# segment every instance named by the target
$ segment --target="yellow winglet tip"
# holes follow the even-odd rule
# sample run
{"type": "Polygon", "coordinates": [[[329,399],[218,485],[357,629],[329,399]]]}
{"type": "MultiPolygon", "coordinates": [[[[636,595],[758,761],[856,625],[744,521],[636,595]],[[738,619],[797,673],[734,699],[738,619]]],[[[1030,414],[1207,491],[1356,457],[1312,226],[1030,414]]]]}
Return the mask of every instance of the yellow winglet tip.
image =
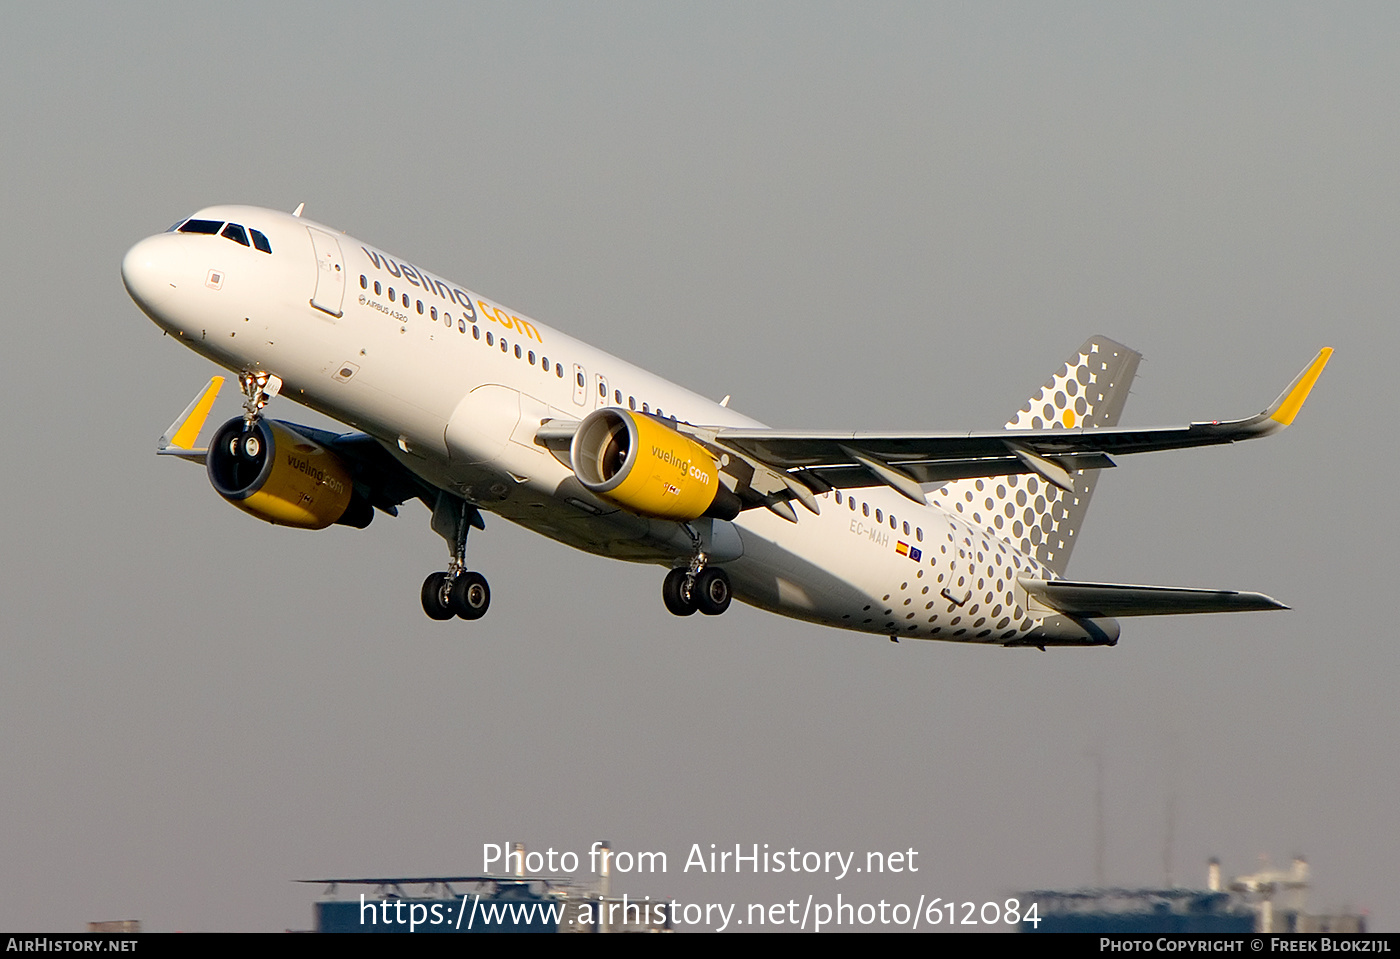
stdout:
{"type": "Polygon", "coordinates": [[[204,391],[193,405],[178,429],[171,439],[170,446],[183,449],[192,449],[200,433],[224,382],[224,377],[216,375],[212,377],[204,391]]]}
{"type": "Polygon", "coordinates": [[[1323,347],[1309,367],[1301,374],[1287,393],[1281,400],[1270,418],[1283,426],[1290,426],[1334,352],[1332,347],[1323,347]]]}

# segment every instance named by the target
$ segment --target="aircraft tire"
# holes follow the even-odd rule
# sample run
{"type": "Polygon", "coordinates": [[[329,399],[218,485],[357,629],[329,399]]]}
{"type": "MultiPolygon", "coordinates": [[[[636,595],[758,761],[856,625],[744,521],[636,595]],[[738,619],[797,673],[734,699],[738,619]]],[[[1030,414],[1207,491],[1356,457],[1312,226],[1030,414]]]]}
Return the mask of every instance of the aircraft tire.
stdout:
{"type": "Polygon", "coordinates": [[[484,576],[475,572],[463,572],[454,582],[450,590],[450,602],[453,610],[458,617],[467,620],[476,620],[485,615],[490,603],[490,593],[489,586],[484,576]]]}
{"type": "Polygon", "coordinates": [[[672,614],[679,616],[689,616],[696,612],[697,606],[695,602],[687,600],[684,595],[684,586],[687,570],[683,568],[670,570],[663,582],[663,600],[666,607],[672,614]]]}
{"type": "Polygon", "coordinates": [[[448,595],[448,575],[443,572],[436,572],[429,575],[423,584],[421,592],[422,605],[426,614],[433,620],[444,621],[452,618],[455,614],[448,595]]]}
{"type": "Polygon", "coordinates": [[[732,591],[728,577],[722,568],[708,567],[697,576],[693,591],[693,597],[700,612],[706,615],[719,615],[726,611],[732,599],[732,591]]]}

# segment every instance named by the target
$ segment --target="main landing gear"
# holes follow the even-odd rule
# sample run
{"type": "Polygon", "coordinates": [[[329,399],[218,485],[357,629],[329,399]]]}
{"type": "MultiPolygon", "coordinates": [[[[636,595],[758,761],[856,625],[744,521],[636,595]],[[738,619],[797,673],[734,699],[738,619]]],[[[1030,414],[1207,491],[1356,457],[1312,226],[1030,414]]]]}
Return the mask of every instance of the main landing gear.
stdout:
{"type": "Polygon", "coordinates": [[[467,534],[472,527],[484,530],[484,523],[478,510],[465,501],[444,495],[440,497],[433,516],[433,528],[446,538],[452,546],[452,555],[447,572],[433,572],[423,583],[421,598],[424,611],[431,619],[443,621],[456,617],[467,620],[477,620],[486,614],[490,603],[490,589],[486,578],[480,573],[466,569],[465,560],[467,534]]]}
{"type": "Polygon", "coordinates": [[[423,585],[421,594],[424,611],[432,619],[442,621],[457,617],[468,620],[480,619],[489,608],[490,598],[489,584],[479,572],[462,570],[435,572],[429,575],[423,585]]]}
{"type": "Polygon", "coordinates": [[[663,580],[663,601],[668,611],[677,616],[687,616],[699,611],[706,615],[719,615],[726,611],[732,601],[732,591],[728,576],[722,568],[708,566],[708,557],[701,547],[700,537],[687,526],[695,546],[695,554],[687,567],[672,569],[663,580]]]}

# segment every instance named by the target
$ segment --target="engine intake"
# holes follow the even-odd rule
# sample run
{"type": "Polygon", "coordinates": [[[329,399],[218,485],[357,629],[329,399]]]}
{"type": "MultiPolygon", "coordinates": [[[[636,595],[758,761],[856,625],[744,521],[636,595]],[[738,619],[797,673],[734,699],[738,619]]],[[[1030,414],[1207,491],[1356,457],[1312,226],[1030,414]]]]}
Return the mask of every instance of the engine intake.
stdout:
{"type": "Polygon", "coordinates": [[[241,510],[270,523],[306,529],[322,529],[336,523],[364,528],[373,517],[373,510],[363,498],[356,496],[349,470],[337,456],[284,424],[260,418],[249,428],[241,417],[228,421],[215,433],[206,457],[207,472],[215,491],[241,510]]]}
{"type": "Polygon", "coordinates": [[[718,463],[705,447],[656,418],[612,407],[591,412],[578,427],[570,447],[570,462],[576,476],[586,488],[640,515],[686,522],[706,515],[724,519],[737,517],[742,505],[736,494],[720,483],[718,463]]]}

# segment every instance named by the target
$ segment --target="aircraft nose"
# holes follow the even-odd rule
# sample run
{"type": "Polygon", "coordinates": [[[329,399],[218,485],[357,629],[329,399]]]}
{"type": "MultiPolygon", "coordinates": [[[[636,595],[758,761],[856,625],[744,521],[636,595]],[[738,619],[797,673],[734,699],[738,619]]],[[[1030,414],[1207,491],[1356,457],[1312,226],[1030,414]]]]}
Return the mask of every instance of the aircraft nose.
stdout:
{"type": "Polygon", "coordinates": [[[181,279],[184,251],[179,236],[172,234],[162,234],[141,240],[128,251],[122,261],[121,271],[124,285],[135,302],[154,320],[160,322],[162,309],[174,294],[181,279]]]}

